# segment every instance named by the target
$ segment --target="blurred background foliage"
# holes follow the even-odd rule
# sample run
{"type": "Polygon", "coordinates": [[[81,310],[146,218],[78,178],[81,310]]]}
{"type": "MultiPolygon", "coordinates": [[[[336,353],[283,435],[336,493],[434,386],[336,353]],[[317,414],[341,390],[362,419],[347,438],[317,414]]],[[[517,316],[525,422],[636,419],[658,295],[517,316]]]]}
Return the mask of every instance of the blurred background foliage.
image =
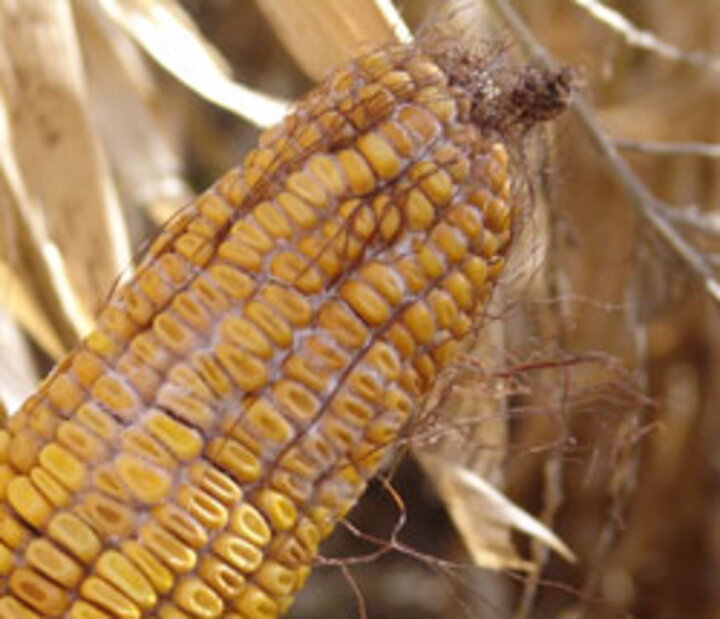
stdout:
{"type": "MultiPolygon", "coordinates": [[[[715,0],[671,1],[517,0],[514,5],[530,29],[559,62],[573,67],[579,93],[590,102],[595,124],[614,142],[646,188],[664,203],[652,207],[706,269],[700,279],[652,228],[587,135],[583,120],[571,113],[529,145],[523,171],[529,215],[514,261],[488,327],[425,405],[382,481],[374,483],[346,526],[324,548],[325,565],[319,566],[292,612],[293,617],[503,617],[607,617],[700,618],[720,616],[720,324],[714,269],[720,258],[720,122],[720,14],[715,0]]],[[[368,0],[13,0],[0,4],[0,407],[12,413],[57,359],[92,325],[92,317],[117,281],[132,274],[133,257],[143,250],[156,227],[228,167],[238,164],[264,126],[344,59],[405,34],[394,20],[399,15],[410,29],[458,18],[457,31],[474,41],[487,37],[513,42],[516,33],[497,17],[497,1],[368,0]],[[438,16],[438,4],[457,11],[438,16]]],[[[510,56],[523,60],[522,46],[512,42],[510,56]]]]}

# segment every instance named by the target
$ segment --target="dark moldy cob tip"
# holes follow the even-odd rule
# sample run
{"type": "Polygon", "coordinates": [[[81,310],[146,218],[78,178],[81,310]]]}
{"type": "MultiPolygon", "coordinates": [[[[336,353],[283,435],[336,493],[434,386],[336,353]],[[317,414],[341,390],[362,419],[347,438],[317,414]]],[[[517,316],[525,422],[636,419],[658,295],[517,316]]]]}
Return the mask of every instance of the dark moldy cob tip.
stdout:
{"type": "Polygon", "coordinates": [[[419,41],[419,45],[443,70],[447,76],[450,86],[458,87],[470,95],[472,100],[471,119],[484,133],[497,136],[508,142],[519,136],[523,136],[538,123],[552,120],[566,110],[571,101],[574,82],[572,69],[566,66],[550,70],[529,65],[518,67],[507,63],[508,46],[502,42],[471,45],[463,41],[455,41],[429,33],[419,41]]]}

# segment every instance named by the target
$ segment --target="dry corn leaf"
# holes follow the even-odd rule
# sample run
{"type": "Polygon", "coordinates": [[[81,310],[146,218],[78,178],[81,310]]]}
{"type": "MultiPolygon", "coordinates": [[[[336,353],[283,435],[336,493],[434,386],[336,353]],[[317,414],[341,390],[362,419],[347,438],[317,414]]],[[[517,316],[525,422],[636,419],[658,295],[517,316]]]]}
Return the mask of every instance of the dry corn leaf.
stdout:
{"type": "Polygon", "coordinates": [[[0,422],[3,413],[11,414],[18,409],[25,399],[34,391],[38,378],[27,343],[13,319],[5,311],[0,311],[0,422]]]}
{"type": "MultiPolygon", "coordinates": [[[[46,260],[60,260],[51,255],[53,246],[62,255],[71,285],[84,306],[82,313],[94,312],[100,305],[118,272],[130,262],[130,254],[124,222],[101,146],[94,134],[87,107],[86,90],[82,64],[70,4],[61,1],[26,0],[0,4],[0,54],[8,59],[0,68],[0,89],[7,111],[3,154],[6,171],[12,157],[17,166],[17,176],[25,189],[15,193],[16,205],[24,219],[31,220],[36,234],[44,227],[53,243],[49,244],[37,236],[46,260]]],[[[48,282],[38,279],[36,285],[45,286],[48,282]]],[[[60,270],[55,270],[54,276],[61,277],[60,270]]]]}
{"type": "Polygon", "coordinates": [[[162,209],[163,220],[192,198],[192,193],[182,176],[182,160],[172,145],[152,108],[160,98],[151,73],[139,49],[100,9],[97,4],[81,1],[76,3],[76,14],[87,74],[93,119],[107,150],[124,204],[128,206],[147,208],[151,214],[162,209]]]}
{"type": "Polygon", "coordinates": [[[126,31],[160,65],[191,89],[207,100],[236,114],[261,127],[273,125],[285,115],[289,104],[283,100],[254,91],[232,80],[228,66],[220,54],[203,36],[192,20],[176,1],[170,0],[101,0],[101,5],[108,15],[126,31]]]}
{"type": "Polygon", "coordinates": [[[352,59],[361,50],[380,46],[395,40],[409,41],[412,36],[389,0],[315,0],[311,2],[298,2],[294,0],[256,0],[257,4],[277,32],[278,36],[306,74],[315,80],[320,80],[332,69],[352,59]]]}
{"type": "Polygon", "coordinates": [[[29,289],[25,280],[17,276],[6,263],[0,262],[0,315],[6,314],[14,320],[50,358],[57,360],[67,351],[50,319],[51,313],[47,311],[47,308],[41,305],[29,289]]]}

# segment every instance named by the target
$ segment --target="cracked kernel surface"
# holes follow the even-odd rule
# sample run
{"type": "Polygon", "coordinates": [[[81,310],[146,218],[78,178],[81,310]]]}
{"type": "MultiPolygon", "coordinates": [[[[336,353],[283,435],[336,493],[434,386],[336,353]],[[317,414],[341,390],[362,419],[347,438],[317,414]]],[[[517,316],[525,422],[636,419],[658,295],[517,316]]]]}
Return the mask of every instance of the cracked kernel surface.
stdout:
{"type": "Polygon", "coordinates": [[[503,266],[513,218],[508,179],[509,154],[499,140],[484,134],[469,118],[470,96],[418,49],[400,46],[372,53],[332,76],[300,103],[287,119],[261,136],[260,146],[164,227],[132,280],[114,293],[91,335],[55,369],[0,435],[0,619],[47,617],[226,617],[271,618],[286,612],[308,575],[321,542],[357,501],[422,394],[429,389],[487,300],[503,266]]]}

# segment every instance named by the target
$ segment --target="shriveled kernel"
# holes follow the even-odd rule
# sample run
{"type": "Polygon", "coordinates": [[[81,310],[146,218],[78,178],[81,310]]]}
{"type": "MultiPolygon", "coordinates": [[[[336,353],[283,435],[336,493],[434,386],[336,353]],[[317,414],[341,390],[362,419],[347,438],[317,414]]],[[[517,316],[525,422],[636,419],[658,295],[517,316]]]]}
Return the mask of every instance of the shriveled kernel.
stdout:
{"type": "Polygon", "coordinates": [[[181,582],[177,588],[174,595],[174,599],[179,606],[190,613],[194,617],[213,618],[222,616],[224,608],[224,604],[222,600],[215,591],[200,579],[196,577],[191,577],[181,582]]]}
{"type": "Polygon", "coordinates": [[[117,456],[115,460],[115,467],[120,477],[132,494],[139,500],[148,504],[157,503],[167,497],[171,489],[172,479],[169,474],[139,457],[128,453],[124,453],[117,456]]]}
{"type": "Polygon", "coordinates": [[[123,554],[117,551],[109,550],[102,554],[95,565],[96,572],[142,608],[150,609],[157,603],[157,595],[150,583],[138,568],[123,554]]]}
{"type": "Polygon", "coordinates": [[[414,105],[407,105],[402,107],[397,116],[403,128],[412,134],[419,144],[425,145],[435,140],[440,132],[440,126],[438,122],[431,113],[421,107],[414,105]]]}
{"type": "Polygon", "coordinates": [[[375,177],[371,169],[363,156],[353,149],[344,149],[338,153],[337,157],[348,181],[353,195],[360,196],[367,194],[375,188],[375,177]]]}
{"type": "Polygon", "coordinates": [[[269,489],[262,489],[257,494],[257,504],[275,529],[282,531],[288,530],[294,525],[297,518],[297,510],[295,506],[287,497],[276,491],[269,489]]]}
{"type": "Polygon", "coordinates": [[[368,325],[375,326],[383,323],[390,317],[390,308],[387,303],[376,291],[373,287],[363,282],[352,280],[343,285],[340,291],[341,296],[368,325]]]}

